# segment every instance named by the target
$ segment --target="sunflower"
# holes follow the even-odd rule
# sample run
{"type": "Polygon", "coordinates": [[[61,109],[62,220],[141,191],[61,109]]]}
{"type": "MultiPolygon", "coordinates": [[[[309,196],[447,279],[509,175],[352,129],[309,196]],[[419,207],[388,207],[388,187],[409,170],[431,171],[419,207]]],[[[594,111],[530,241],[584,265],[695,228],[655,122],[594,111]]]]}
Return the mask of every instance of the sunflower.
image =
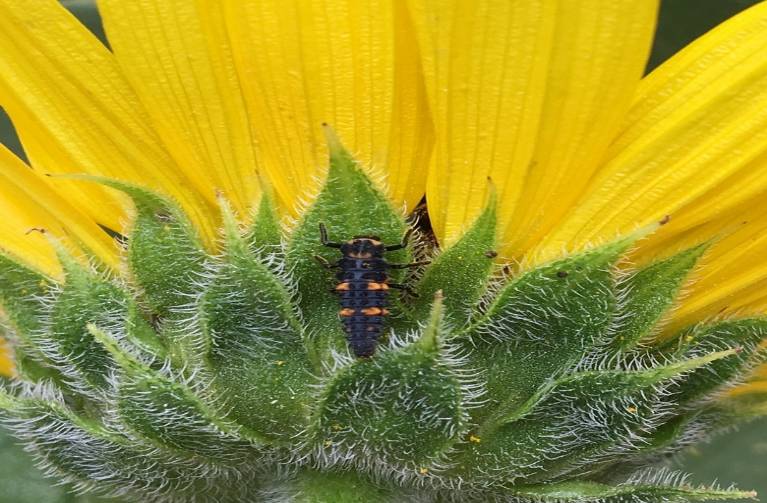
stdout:
{"type": "Polygon", "coordinates": [[[767,232],[767,48],[767,3],[758,4],[715,28],[644,77],[658,3],[622,0],[548,1],[423,0],[356,2],[352,0],[261,1],[99,0],[110,48],[106,48],[55,1],[0,1],[0,104],[14,122],[29,163],[0,147],[3,222],[0,226],[0,297],[13,364],[3,358],[0,404],[8,424],[49,474],[86,491],[150,501],[379,501],[652,502],[754,497],[752,492],[693,486],[657,465],[665,457],[730,425],[765,414],[762,341],[767,334],[767,232]]]}

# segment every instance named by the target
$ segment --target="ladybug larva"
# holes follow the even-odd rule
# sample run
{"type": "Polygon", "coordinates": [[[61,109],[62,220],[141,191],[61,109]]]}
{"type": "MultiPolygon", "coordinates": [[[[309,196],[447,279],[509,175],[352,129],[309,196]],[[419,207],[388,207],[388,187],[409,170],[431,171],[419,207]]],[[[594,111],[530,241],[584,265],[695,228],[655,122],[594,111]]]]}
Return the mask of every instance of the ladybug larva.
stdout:
{"type": "Polygon", "coordinates": [[[382,332],[384,317],[389,314],[387,298],[390,289],[410,290],[406,285],[389,282],[388,269],[401,269],[423,265],[429,262],[415,262],[407,264],[389,264],[384,257],[384,253],[406,248],[412,229],[408,230],[400,243],[386,246],[378,236],[366,235],[355,236],[346,242],[329,242],[326,226],[320,223],[320,236],[322,245],[340,250],[342,256],[338,261],[331,263],[319,256],[314,257],[327,269],[338,269],[337,277],[338,282],[333,291],[338,294],[341,307],[339,314],[352,352],[359,358],[369,358],[374,354],[378,338],[382,332]]]}

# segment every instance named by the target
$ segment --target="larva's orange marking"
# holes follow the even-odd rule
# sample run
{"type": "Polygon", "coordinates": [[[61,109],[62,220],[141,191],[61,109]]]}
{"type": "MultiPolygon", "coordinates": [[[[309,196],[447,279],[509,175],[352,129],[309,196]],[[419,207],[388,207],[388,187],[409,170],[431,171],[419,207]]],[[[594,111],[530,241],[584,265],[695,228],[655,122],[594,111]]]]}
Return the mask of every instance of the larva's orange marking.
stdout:
{"type": "Polygon", "coordinates": [[[379,307],[369,307],[361,309],[361,313],[366,316],[385,316],[389,314],[389,312],[387,309],[379,307]]]}
{"type": "Polygon", "coordinates": [[[350,317],[354,315],[355,311],[355,309],[349,308],[344,308],[339,311],[339,315],[342,317],[350,317]]]}

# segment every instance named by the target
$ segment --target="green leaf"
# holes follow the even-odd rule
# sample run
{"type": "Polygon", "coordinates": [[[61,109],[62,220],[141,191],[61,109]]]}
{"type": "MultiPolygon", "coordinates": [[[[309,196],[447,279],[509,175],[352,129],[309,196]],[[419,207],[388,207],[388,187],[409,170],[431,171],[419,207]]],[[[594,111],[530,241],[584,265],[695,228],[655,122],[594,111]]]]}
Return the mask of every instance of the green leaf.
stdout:
{"type": "Polygon", "coordinates": [[[669,258],[652,264],[631,274],[618,285],[619,296],[622,300],[619,306],[619,314],[616,319],[614,348],[624,351],[634,348],[638,343],[651,334],[651,330],[672,305],[688,275],[699,259],[708,248],[708,244],[702,244],[679,253],[669,258]]]}
{"type": "Polygon", "coordinates": [[[200,308],[204,334],[210,345],[207,358],[209,367],[215,376],[213,387],[229,407],[228,418],[268,439],[287,441],[305,428],[308,415],[309,385],[311,381],[311,364],[302,340],[302,327],[291,304],[291,294],[286,286],[287,277],[278,277],[270,267],[253,254],[246,241],[241,238],[231,213],[224,211],[224,221],[227,231],[225,253],[201,299],[200,308]]]}
{"type": "Polygon", "coordinates": [[[496,240],[496,196],[492,192],[487,206],[468,231],[454,245],[437,255],[426,269],[422,278],[418,284],[417,290],[420,297],[414,300],[413,309],[416,318],[423,319],[428,315],[430,302],[436,292],[442,290],[444,297],[444,304],[447,318],[460,326],[468,321],[486,287],[494,263],[496,240]]]}
{"type": "Polygon", "coordinates": [[[315,418],[314,435],[324,456],[349,460],[352,455],[361,463],[388,469],[420,471],[437,461],[458,439],[464,430],[466,419],[463,387],[441,342],[445,338],[441,300],[437,298],[430,321],[418,340],[404,347],[393,349],[381,348],[374,358],[356,360],[343,367],[326,382],[320,395],[315,418]]]}
{"type": "Polygon", "coordinates": [[[477,441],[466,445],[461,473],[515,482],[541,478],[547,479],[592,461],[599,450],[609,450],[612,446],[624,444],[631,445],[639,431],[669,416],[673,411],[666,399],[669,388],[681,375],[734,356],[735,350],[729,350],[671,364],[639,371],[602,370],[582,372],[563,377],[545,386],[525,404],[511,414],[501,417],[497,416],[481,425],[473,436],[477,441]]]}
{"type": "MultiPolygon", "coordinates": [[[[345,241],[356,235],[378,235],[385,244],[395,244],[401,241],[406,228],[402,215],[392,207],[388,199],[371,181],[328,129],[330,155],[330,164],[325,185],[310,208],[306,211],[290,238],[287,253],[287,266],[292,270],[297,283],[299,305],[311,338],[308,343],[322,360],[330,359],[331,350],[346,351],[345,336],[337,315],[338,298],[330,291],[335,283],[334,275],[317,263],[314,257],[318,255],[333,263],[340,258],[338,251],[325,247],[320,243],[319,224],[325,223],[332,241],[345,241]]],[[[404,263],[410,262],[410,254],[406,249],[387,254],[387,260],[404,263]]],[[[395,283],[403,276],[395,272],[392,276],[395,283]]],[[[393,309],[392,316],[402,315],[393,309]]]]}
{"type": "Polygon", "coordinates": [[[486,368],[487,403],[473,414],[479,422],[489,414],[504,415],[520,406],[548,380],[576,364],[596,345],[604,341],[615,312],[616,302],[612,267],[633,240],[633,236],[529,271],[515,279],[500,292],[484,316],[459,338],[469,354],[469,362],[476,368],[486,368]]]}

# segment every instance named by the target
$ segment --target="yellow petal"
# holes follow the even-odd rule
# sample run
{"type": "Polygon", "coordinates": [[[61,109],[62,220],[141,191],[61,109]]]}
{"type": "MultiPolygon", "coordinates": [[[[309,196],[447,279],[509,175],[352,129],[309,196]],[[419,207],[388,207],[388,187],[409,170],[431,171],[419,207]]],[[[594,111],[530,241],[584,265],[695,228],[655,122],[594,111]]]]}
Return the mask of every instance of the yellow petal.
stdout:
{"type": "Polygon", "coordinates": [[[240,214],[248,215],[247,209],[257,197],[258,187],[250,121],[245,106],[219,1],[206,0],[139,0],[127,2],[120,0],[100,0],[99,7],[109,41],[118,62],[152,120],[152,124],[169,152],[179,166],[195,184],[208,190],[220,189],[234,205],[240,214]]]}
{"type": "Polygon", "coordinates": [[[44,229],[66,242],[83,248],[112,268],[118,268],[118,250],[110,237],[91,219],[52,188],[48,178],[31,169],[6,148],[0,145],[0,201],[2,220],[0,224],[0,245],[3,249],[41,271],[56,276],[60,270],[52,248],[39,232],[29,232],[32,228],[44,229]]]}
{"type": "Polygon", "coordinates": [[[691,283],[689,294],[674,312],[666,331],[670,334],[682,327],[702,320],[736,315],[740,316],[758,314],[764,314],[767,306],[767,295],[764,288],[767,282],[767,209],[761,204],[741,214],[737,227],[716,241],[714,245],[701,264],[691,283]]]}
{"type": "Polygon", "coordinates": [[[11,377],[14,375],[14,366],[11,357],[10,348],[8,348],[7,343],[0,338],[0,375],[11,377]]]}
{"type": "Polygon", "coordinates": [[[615,132],[641,76],[650,47],[658,3],[608,0],[511,2],[505,1],[411,0],[423,54],[425,75],[435,121],[437,145],[427,184],[430,216],[438,236],[451,243],[483,208],[488,175],[499,191],[499,221],[506,255],[517,255],[556,223],[582,191],[615,132]]]}
{"type": "MultiPolygon", "coordinates": [[[[201,187],[194,187],[183,177],[151,128],[148,115],[124,78],[111,53],[55,0],[28,2],[0,0],[0,102],[13,121],[32,165],[42,173],[87,172],[142,183],[176,197],[209,237],[213,235],[210,217],[217,214],[213,207],[215,195],[210,187],[205,187],[204,194],[210,201],[204,203],[200,197],[201,187]]],[[[123,212],[115,193],[83,182],[57,181],[56,186],[67,199],[73,201],[99,223],[118,229],[123,212]]]]}
{"type": "Polygon", "coordinates": [[[539,261],[558,255],[562,248],[583,248],[590,242],[605,240],[671,213],[672,219],[665,233],[674,233],[675,214],[685,208],[694,214],[694,218],[678,228],[680,233],[716,215],[723,208],[717,191],[723,191],[737,203],[767,188],[767,177],[763,171],[755,173],[751,170],[767,150],[767,29],[767,3],[761,3],[731,19],[702,37],[665,63],[643,80],[620,133],[606,154],[604,164],[589,184],[589,188],[572,213],[551,233],[543,239],[535,256],[539,261]]]}
{"type": "Polygon", "coordinates": [[[329,0],[286,1],[282,0],[251,0],[225,3],[225,12],[237,66],[257,143],[257,157],[282,203],[295,212],[297,198],[313,193],[327,166],[327,152],[321,126],[324,121],[334,127],[342,140],[362,163],[388,175],[389,190],[396,204],[414,206],[423,193],[426,163],[431,150],[431,128],[419,64],[420,60],[406,11],[396,2],[383,1],[329,0]]]}

